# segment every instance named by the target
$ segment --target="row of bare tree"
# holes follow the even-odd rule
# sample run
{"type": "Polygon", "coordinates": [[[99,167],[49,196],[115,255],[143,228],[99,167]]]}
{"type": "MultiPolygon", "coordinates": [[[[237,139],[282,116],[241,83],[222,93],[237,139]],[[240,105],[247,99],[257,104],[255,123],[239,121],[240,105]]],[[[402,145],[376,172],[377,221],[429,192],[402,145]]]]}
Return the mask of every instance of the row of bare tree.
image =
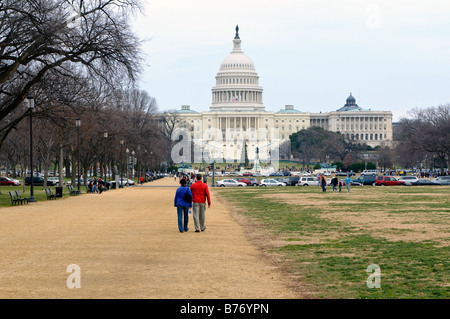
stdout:
{"type": "Polygon", "coordinates": [[[396,146],[398,157],[398,162],[407,167],[413,167],[432,168],[437,165],[443,173],[446,167],[449,172],[450,170],[450,104],[422,109],[413,109],[410,113],[410,117],[401,119],[397,135],[398,142],[396,146]],[[438,163],[434,163],[436,158],[438,163]]]}
{"type": "Polygon", "coordinates": [[[160,117],[156,116],[157,110],[157,101],[146,92],[139,89],[136,84],[142,68],[141,42],[132,32],[129,22],[132,15],[142,7],[138,0],[1,0],[0,5],[0,148],[3,161],[9,168],[18,167],[25,171],[29,166],[29,125],[27,120],[32,110],[28,109],[25,100],[31,93],[34,98],[36,107],[33,113],[34,158],[42,165],[42,170],[47,173],[52,165],[56,163],[61,179],[64,166],[69,177],[75,178],[78,154],[84,177],[90,167],[100,165],[103,171],[106,164],[114,173],[125,159],[125,149],[134,150],[135,156],[145,169],[156,168],[158,163],[165,158],[164,130],[160,129],[160,117]],[[76,119],[81,119],[81,128],[75,127],[76,119]],[[118,142],[124,140],[123,146],[118,142]]]}

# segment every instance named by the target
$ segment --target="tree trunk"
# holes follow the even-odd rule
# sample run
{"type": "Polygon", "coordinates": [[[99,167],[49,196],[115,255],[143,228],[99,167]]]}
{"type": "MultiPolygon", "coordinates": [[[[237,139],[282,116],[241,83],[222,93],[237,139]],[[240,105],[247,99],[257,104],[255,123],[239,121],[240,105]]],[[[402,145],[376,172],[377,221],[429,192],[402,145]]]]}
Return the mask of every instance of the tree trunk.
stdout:
{"type": "Polygon", "coordinates": [[[64,151],[63,146],[61,143],[59,146],[59,150],[58,167],[59,185],[62,187],[64,184],[64,151]]]}

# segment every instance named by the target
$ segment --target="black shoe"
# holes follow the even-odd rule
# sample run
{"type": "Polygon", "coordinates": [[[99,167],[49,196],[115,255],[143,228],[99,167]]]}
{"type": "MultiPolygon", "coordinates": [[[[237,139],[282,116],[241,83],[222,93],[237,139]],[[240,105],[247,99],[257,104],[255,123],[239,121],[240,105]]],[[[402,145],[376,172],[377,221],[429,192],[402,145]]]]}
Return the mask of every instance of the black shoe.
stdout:
{"type": "Polygon", "coordinates": [[[199,230],[195,230],[195,232],[201,232],[199,230]]]}
{"type": "Polygon", "coordinates": [[[205,231],[206,227],[200,230],[203,231],[201,232],[205,231]]]}

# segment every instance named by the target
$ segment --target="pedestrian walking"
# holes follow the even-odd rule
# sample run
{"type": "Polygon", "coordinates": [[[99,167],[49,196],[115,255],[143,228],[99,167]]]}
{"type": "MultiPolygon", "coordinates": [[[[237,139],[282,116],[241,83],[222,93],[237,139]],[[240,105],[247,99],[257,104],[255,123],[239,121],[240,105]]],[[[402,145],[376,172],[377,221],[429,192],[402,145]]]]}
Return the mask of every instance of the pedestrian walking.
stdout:
{"type": "Polygon", "coordinates": [[[339,180],[339,192],[341,192],[342,187],[343,183],[342,180],[339,180]]]}
{"type": "Polygon", "coordinates": [[[347,192],[350,192],[351,179],[349,174],[348,173],[345,179],[345,183],[347,188],[347,192]]]}
{"type": "Polygon", "coordinates": [[[181,186],[177,189],[174,200],[174,206],[177,207],[178,225],[179,231],[182,233],[188,231],[189,210],[192,206],[192,193],[188,186],[187,188],[187,183],[185,179],[181,179],[180,182],[181,186]]]}
{"type": "Polygon", "coordinates": [[[327,181],[325,176],[322,172],[321,177],[321,178],[320,182],[321,180],[322,191],[325,192],[326,192],[326,189],[327,181]]]}
{"type": "Polygon", "coordinates": [[[96,178],[94,176],[92,183],[92,193],[98,193],[98,183],[96,178]]]}
{"type": "Polygon", "coordinates": [[[209,190],[207,184],[203,182],[200,174],[197,174],[197,180],[190,188],[192,192],[193,200],[193,216],[194,220],[195,232],[205,231],[205,223],[206,201],[209,209],[211,205],[211,202],[209,190]]]}
{"type": "Polygon", "coordinates": [[[334,176],[331,181],[332,187],[333,192],[337,191],[338,180],[336,176],[334,176]]]}

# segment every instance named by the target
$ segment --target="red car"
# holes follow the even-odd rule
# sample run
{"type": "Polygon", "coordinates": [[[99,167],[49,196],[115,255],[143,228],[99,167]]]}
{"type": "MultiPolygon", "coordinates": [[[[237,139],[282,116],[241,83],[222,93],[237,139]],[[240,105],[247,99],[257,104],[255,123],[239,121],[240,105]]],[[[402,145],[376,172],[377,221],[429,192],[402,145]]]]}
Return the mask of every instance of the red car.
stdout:
{"type": "Polygon", "coordinates": [[[21,182],[17,180],[9,178],[10,177],[0,177],[0,185],[5,186],[20,186],[21,184],[21,182]]]}
{"type": "Polygon", "coordinates": [[[407,184],[403,181],[400,181],[395,178],[396,177],[388,176],[377,176],[375,183],[378,186],[392,186],[401,185],[405,185],[407,184]]]}
{"type": "Polygon", "coordinates": [[[243,178],[235,178],[236,181],[241,182],[247,184],[247,186],[250,186],[251,185],[251,181],[247,179],[243,178]]]}

